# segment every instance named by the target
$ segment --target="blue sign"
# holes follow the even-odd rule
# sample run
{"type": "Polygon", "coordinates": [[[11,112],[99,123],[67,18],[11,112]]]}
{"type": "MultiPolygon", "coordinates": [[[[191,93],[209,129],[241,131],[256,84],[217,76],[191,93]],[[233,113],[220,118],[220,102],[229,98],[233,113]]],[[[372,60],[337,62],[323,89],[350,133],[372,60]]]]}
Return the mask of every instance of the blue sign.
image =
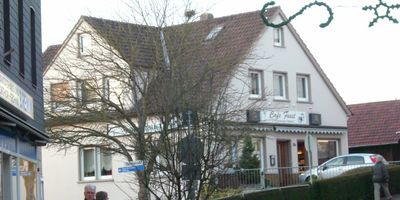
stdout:
{"type": "Polygon", "coordinates": [[[118,168],[118,173],[124,173],[131,172],[144,171],[144,165],[137,165],[133,166],[130,166],[118,168]]]}

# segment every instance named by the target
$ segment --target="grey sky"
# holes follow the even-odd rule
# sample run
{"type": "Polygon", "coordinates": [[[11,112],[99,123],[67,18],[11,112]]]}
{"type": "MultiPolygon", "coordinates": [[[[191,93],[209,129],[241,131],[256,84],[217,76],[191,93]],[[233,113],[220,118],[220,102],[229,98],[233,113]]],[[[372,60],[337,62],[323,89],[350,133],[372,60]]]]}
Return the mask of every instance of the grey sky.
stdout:
{"type": "MultiPolygon", "coordinates": [[[[310,50],[347,104],[400,99],[400,58],[398,51],[400,44],[400,24],[394,24],[385,19],[371,28],[367,26],[373,18],[372,11],[362,11],[363,6],[376,4],[379,0],[320,0],[332,6],[334,13],[334,21],[326,28],[319,28],[319,24],[326,21],[328,15],[323,7],[314,7],[308,10],[301,16],[295,19],[292,23],[310,50]]],[[[42,0],[42,23],[43,51],[49,45],[62,43],[81,15],[86,15],[119,20],[129,12],[125,4],[119,0],[42,0]]],[[[260,10],[267,1],[259,0],[192,0],[192,7],[199,11],[205,11],[213,13],[217,17],[251,11],[260,10]]],[[[277,0],[275,5],[280,5],[287,17],[296,12],[304,5],[313,1],[297,0],[277,0]]],[[[400,9],[392,10],[393,16],[400,20],[400,9]]],[[[389,4],[400,4],[400,0],[383,0],[389,4]]]]}

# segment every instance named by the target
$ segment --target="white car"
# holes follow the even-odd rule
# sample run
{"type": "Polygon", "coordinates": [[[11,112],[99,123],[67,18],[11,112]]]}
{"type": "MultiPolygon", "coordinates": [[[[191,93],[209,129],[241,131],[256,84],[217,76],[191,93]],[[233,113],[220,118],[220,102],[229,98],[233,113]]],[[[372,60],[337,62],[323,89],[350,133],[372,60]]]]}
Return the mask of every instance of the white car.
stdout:
{"type": "MultiPolygon", "coordinates": [[[[340,175],[349,170],[361,167],[369,166],[373,166],[377,161],[376,154],[356,153],[358,154],[351,154],[338,156],[331,159],[327,161],[319,166],[312,169],[311,174],[309,169],[300,174],[299,179],[301,183],[310,182],[310,174],[319,180],[324,179],[335,177],[340,175]]],[[[384,158],[383,162],[387,165],[387,161],[384,158]]]]}

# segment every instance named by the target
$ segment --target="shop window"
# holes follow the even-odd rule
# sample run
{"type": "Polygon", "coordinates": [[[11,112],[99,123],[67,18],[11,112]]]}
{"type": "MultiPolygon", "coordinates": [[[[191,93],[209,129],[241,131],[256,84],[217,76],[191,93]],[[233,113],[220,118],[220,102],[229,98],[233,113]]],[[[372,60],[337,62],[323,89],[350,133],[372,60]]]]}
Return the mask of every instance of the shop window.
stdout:
{"type": "Polygon", "coordinates": [[[19,166],[20,164],[19,168],[20,192],[20,199],[24,199],[22,200],[28,199],[32,200],[37,199],[37,192],[36,194],[37,189],[37,185],[36,176],[37,178],[36,169],[36,165],[32,162],[26,160],[20,159],[19,166]]]}
{"type": "Polygon", "coordinates": [[[336,157],[338,154],[338,141],[336,140],[318,140],[318,163],[319,165],[334,157],[336,157]]]}
{"type": "Polygon", "coordinates": [[[262,72],[260,71],[252,70],[249,72],[250,80],[250,98],[261,98],[262,96],[262,72]]]}
{"type": "Polygon", "coordinates": [[[298,140],[297,145],[298,163],[299,171],[303,171],[307,170],[307,166],[309,165],[308,161],[308,157],[307,152],[306,150],[304,141],[299,141],[298,140]]]}
{"type": "Polygon", "coordinates": [[[112,157],[111,153],[103,149],[97,148],[84,148],[80,150],[80,168],[81,180],[92,180],[107,179],[111,179],[112,177],[112,157]]]}

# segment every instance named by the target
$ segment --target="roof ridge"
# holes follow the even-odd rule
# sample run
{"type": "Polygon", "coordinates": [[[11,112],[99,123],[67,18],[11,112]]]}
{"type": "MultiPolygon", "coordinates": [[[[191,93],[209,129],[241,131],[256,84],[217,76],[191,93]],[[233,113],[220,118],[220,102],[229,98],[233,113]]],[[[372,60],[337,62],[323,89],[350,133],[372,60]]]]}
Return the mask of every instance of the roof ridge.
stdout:
{"type": "Polygon", "coordinates": [[[350,104],[347,106],[357,106],[371,104],[383,103],[398,102],[400,103],[400,100],[396,99],[392,100],[388,100],[378,101],[368,102],[362,103],[350,104]]]}
{"type": "Polygon", "coordinates": [[[83,19],[94,20],[100,20],[106,22],[118,23],[123,24],[131,25],[140,26],[151,28],[158,28],[155,26],[153,26],[141,24],[134,23],[121,21],[113,19],[109,19],[97,17],[89,16],[85,15],[81,15],[82,20],[83,19]]]}

